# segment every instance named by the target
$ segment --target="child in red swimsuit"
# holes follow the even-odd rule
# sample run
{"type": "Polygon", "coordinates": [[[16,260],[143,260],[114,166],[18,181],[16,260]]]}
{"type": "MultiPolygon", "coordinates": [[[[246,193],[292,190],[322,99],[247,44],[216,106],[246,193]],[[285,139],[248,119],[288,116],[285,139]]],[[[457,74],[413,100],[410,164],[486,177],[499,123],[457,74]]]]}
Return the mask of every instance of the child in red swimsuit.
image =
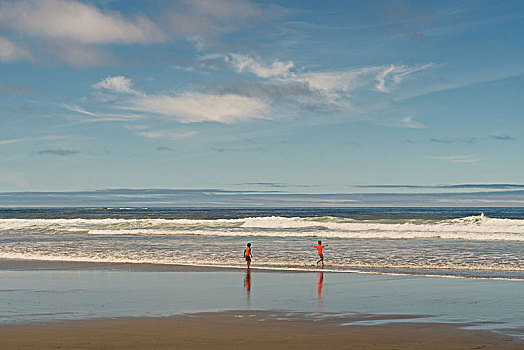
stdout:
{"type": "Polygon", "coordinates": [[[322,266],[324,266],[323,258],[324,258],[322,251],[323,248],[329,246],[327,245],[322,245],[321,240],[319,240],[318,243],[318,245],[314,246],[312,244],[312,247],[316,248],[318,252],[318,254],[320,258],[317,262],[316,264],[318,265],[319,262],[322,262],[322,266]]]}
{"type": "Polygon", "coordinates": [[[251,243],[247,243],[247,246],[244,251],[244,256],[247,263],[247,268],[251,267],[250,266],[251,261],[252,257],[251,247],[251,243]]]}

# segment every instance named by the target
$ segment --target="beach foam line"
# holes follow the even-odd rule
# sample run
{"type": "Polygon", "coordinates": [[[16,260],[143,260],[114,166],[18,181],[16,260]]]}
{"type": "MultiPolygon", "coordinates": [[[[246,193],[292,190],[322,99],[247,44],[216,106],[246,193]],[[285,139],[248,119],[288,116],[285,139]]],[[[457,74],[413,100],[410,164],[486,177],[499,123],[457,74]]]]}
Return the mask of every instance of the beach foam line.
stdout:
{"type": "MultiPolygon", "coordinates": [[[[480,276],[459,274],[469,270],[440,269],[432,272],[427,269],[420,269],[404,270],[394,267],[395,271],[387,271],[387,268],[379,267],[375,268],[365,267],[360,268],[356,267],[350,268],[327,266],[323,268],[314,266],[304,266],[296,267],[272,265],[270,266],[252,265],[250,270],[284,272],[302,272],[306,273],[311,272],[346,273],[399,276],[426,277],[451,278],[470,279],[493,280],[524,281],[524,278],[515,277],[487,276],[480,276]],[[435,272],[440,270],[442,273],[435,272]]],[[[194,262],[174,261],[127,259],[118,259],[88,258],[81,257],[67,258],[56,256],[23,255],[17,254],[0,254],[0,260],[12,260],[42,262],[81,263],[119,265],[123,264],[138,265],[163,266],[177,266],[226,269],[237,270],[243,270],[247,267],[241,263],[237,264],[201,263],[194,262]]],[[[507,271],[494,270],[500,272],[509,272],[507,271]]]]}

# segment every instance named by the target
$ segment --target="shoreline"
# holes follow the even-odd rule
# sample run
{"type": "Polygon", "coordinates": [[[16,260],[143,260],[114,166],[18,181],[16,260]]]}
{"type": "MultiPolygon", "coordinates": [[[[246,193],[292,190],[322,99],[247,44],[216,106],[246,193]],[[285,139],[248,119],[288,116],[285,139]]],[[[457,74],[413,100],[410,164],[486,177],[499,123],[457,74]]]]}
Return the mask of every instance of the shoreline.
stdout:
{"type": "Polygon", "coordinates": [[[110,318],[89,320],[48,322],[39,324],[0,326],[0,348],[12,348],[35,347],[42,349],[49,349],[58,347],[84,349],[141,349],[145,348],[166,349],[178,348],[191,349],[224,349],[246,347],[258,349],[287,349],[291,348],[312,349],[326,348],[349,349],[357,348],[382,349],[460,349],[471,348],[508,349],[523,349],[524,341],[490,331],[463,329],[467,324],[395,322],[376,325],[362,325],[358,322],[378,320],[409,320],[408,316],[385,316],[360,314],[345,316],[326,314],[316,317],[310,313],[300,313],[279,311],[237,310],[229,311],[194,313],[167,317],[110,318]]]}
{"type": "MultiPolygon", "coordinates": [[[[247,266],[223,266],[188,264],[173,264],[130,262],[83,261],[77,261],[57,260],[0,258],[0,270],[110,270],[156,272],[207,272],[214,271],[218,272],[229,271],[245,271],[247,266]]],[[[524,278],[499,277],[481,276],[472,276],[459,273],[467,273],[468,270],[440,269],[434,270],[429,270],[413,269],[413,271],[408,271],[397,268],[389,268],[375,269],[371,268],[351,269],[335,269],[327,265],[325,268],[312,266],[307,268],[260,267],[253,264],[250,269],[257,272],[292,273],[316,273],[320,272],[327,273],[373,275],[389,276],[424,277],[482,280],[493,280],[523,282],[524,278]],[[445,272],[454,270],[454,274],[445,272]],[[434,273],[439,270],[442,273],[434,273]]],[[[491,272],[487,269],[486,273],[491,272]]],[[[515,272],[522,272],[517,270],[515,272]]]]}
{"type": "Polygon", "coordinates": [[[209,266],[170,264],[155,264],[145,263],[123,262],[106,262],[102,261],[98,262],[82,261],[52,260],[32,259],[0,259],[0,270],[81,270],[85,269],[92,270],[111,270],[155,272],[180,272],[233,271],[245,270],[245,267],[231,267],[209,266]]]}

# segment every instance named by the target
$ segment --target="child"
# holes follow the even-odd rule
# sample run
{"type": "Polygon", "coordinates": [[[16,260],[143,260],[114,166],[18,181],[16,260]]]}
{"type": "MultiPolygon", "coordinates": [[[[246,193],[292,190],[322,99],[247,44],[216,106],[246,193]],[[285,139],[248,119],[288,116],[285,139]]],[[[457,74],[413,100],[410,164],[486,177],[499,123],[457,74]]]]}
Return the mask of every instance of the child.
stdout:
{"type": "Polygon", "coordinates": [[[252,257],[251,247],[251,243],[247,243],[247,246],[244,251],[244,256],[247,263],[247,268],[249,269],[252,257]]]}
{"type": "Polygon", "coordinates": [[[324,266],[323,258],[324,258],[322,251],[323,248],[329,246],[327,245],[323,245],[321,244],[321,240],[319,240],[318,243],[318,245],[314,246],[312,244],[312,247],[316,248],[318,252],[318,254],[320,258],[317,262],[316,264],[318,265],[319,262],[322,262],[322,266],[324,266]]]}

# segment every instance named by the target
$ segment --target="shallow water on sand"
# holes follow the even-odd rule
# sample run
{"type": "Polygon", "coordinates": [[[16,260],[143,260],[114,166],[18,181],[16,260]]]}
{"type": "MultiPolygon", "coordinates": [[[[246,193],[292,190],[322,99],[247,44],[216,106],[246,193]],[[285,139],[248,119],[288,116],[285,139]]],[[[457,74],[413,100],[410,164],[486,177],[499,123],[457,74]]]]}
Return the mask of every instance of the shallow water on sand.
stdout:
{"type": "Polygon", "coordinates": [[[330,273],[324,272],[297,273],[267,272],[251,270],[201,272],[101,270],[29,270],[0,270],[0,324],[7,324],[59,320],[117,317],[166,316],[194,312],[250,309],[255,310],[274,310],[310,313],[310,317],[320,317],[327,314],[343,315],[362,314],[397,315],[386,322],[438,322],[467,323],[470,327],[497,330],[510,335],[524,336],[524,320],[522,312],[522,298],[523,282],[517,281],[466,279],[452,279],[416,276],[398,276],[330,273]]]}

